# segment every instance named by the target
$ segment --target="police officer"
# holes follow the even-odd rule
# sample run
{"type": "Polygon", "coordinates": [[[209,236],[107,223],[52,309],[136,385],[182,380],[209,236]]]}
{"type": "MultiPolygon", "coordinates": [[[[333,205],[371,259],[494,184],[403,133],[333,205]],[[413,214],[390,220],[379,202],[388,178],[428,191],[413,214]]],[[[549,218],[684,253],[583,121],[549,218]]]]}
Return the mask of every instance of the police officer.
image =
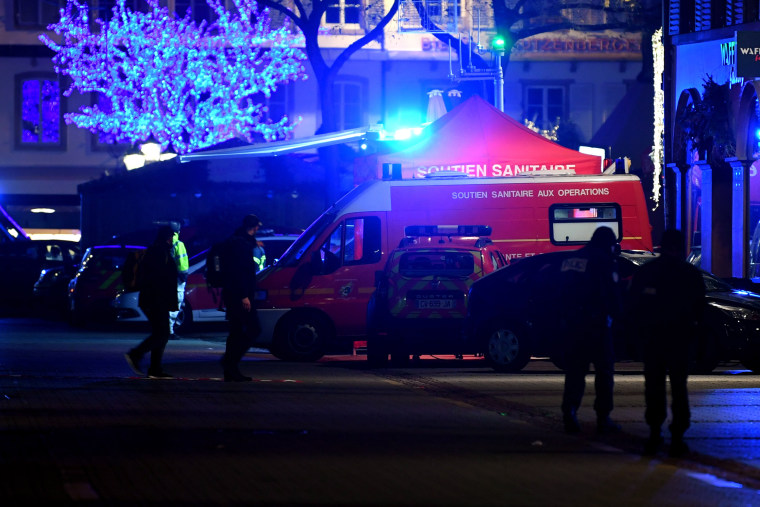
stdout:
{"type": "Polygon", "coordinates": [[[261,225],[259,218],[252,214],[244,217],[242,224],[228,240],[225,248],[223,264],[223,285],[222,296],[226,309],[226,315],[230,326],[225,353],[221,360],[225,382],[240,382],[253,380],[242,374],[239,369],[239,362],[258,336],[261,330],[254,302],[256,283],[257,264],[254,259],[254,250],[258,244],[255,235],[261,225]]]}
{"type": "Polygon", "coordinates": [[[690,451],[682,438],[690,425],[690,413],[687,388],[687,381],[690,353],[696,341],[705,305],[705,288],[703,278],[698,269],[684,260],[684,237],[679,230],[669,229],[664,232],[661,241],[661,255],[638,269],[634,274],[631,290],[633,314],[638,325],[639,335],[643,341],[646,409],[645,419],[650,428],[650,435],[644,446],[645,454],[655,454],[662,443],[661,426],[667,417],[666,394],[666,374],[670,379],[672,401],[671,444],[669,452],[671,456],[682,456],[690,451]]]}
{"type": "MultiPolygon", "coordinates": [[[[183,242],[179,240],[180,225],[179,222],[173,221],[169,223],[173,232],[171,253],[177,267],[178,272],[177,281],[177,290],[178,308],[181,309],[183,304],[186,284],[189,266],[189,261],[187,251],[183,242]]],[[[175,333],[175,329],[177,318],[180,313],[178,309],[177,311],[170,312],[170,339],[178,339],[175,333]]]]}
{"type": "Polygon", "coordinates": [[[163,353],[169,339],[169,312],[177,309],[176,287],[177,269],[171,254],[172,230],[168,225],[159,227],[155,240],[148,248],[139,265],[137,272],[139,291],[139,306],[146,315],[150,324],[151,334],[140,343],[125,354],[125,358],[130,367],[139,375],[143,374],[140,364],[143,357],[150,351],[150,362],[147,374],[150,378],[159,379],[172,378],[172,375],[163,371],[162,364],[163,353]]]}
{"type": "Polygon", "coordinates": [[[609,416],[613,408],[614,360],[612,336],[610,330],[612,317],[619,311],[618,280],[616,262],[620,249],[614,232],[608,227],[599,227],[594,233],[588,244],[564,259],[560,268],[560,278],[562,299],[564,336],[561,337],[566,365],[563,397],[561,406],[565,431],[569,433],[576,433],[580,431],[577,415],[585,389],[585,376],[593,362],[595,373],[595,398],[594,407],[597,418],[597,433],[606,433],[619,430],[620,426],[612,421],[609,416]]]}

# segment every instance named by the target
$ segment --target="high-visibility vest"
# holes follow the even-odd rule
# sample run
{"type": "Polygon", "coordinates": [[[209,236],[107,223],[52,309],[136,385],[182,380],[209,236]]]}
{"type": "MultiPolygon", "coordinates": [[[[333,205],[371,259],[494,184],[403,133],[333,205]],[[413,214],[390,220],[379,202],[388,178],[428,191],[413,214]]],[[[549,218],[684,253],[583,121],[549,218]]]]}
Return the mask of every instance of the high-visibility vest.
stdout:
{"type": "Polygon", "coordinates": [[[266,261],[266,257],[265,252],[263,247],[256,246],[253,250],[253,255],[254,261],[257,266],[257,272],[262,270],[265,266],[266,261]]]}
{"type": "Polygon", "coordinates": [[[174,258],[177,268],[180,273],[184,273],[188,271],[189,267],[189,260],[186,248],[183,242],[178,239],[179,233],[174,233],[172,248],[172,257],[174,258]]]}

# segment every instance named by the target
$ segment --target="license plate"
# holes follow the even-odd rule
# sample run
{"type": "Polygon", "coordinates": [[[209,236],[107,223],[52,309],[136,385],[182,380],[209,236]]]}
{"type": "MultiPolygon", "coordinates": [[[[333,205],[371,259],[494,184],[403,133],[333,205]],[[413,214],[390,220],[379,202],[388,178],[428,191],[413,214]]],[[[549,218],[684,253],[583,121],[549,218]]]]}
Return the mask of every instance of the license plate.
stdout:
{"type": "Polygon", "coordinates": [[[419,299],[416,301],[418,309],[452,309],[456,308],[456,300],[452,299],[419,299]]]}

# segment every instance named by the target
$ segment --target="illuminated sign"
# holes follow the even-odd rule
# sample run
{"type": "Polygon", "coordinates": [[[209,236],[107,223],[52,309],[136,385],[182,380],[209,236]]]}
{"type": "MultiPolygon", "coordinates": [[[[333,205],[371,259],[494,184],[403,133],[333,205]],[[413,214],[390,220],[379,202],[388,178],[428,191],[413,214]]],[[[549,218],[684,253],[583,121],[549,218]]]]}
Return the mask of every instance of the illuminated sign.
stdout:
{"type": "Polygon", "coordinates": [[[736,50],[736,68],[738,76],[751,78],[760,77],[760,33],[752,31],[737,31],[736,50]]]}
{"type": "Polygon", "coordinates": [[[737,76],[737,45],[736,41],[731,41],[720,44],[721,58],[721,64],[726,67],[729,67],[729,84],[733,85],[742,81],[742,79],[737,76]]]}
{"type": "Polygon", "coordinates": [[[418,166],[414,172],[414,178],[420,178],[425,177],[425,175],[441,171],[454,171],[459,172],[476,177],[502,177],[515,176],[519,174],[540,171],[547,171],[556,172],[563,174],[570,172],[575,172],[576,164],[489,164],[461,164],[418,166]]]}

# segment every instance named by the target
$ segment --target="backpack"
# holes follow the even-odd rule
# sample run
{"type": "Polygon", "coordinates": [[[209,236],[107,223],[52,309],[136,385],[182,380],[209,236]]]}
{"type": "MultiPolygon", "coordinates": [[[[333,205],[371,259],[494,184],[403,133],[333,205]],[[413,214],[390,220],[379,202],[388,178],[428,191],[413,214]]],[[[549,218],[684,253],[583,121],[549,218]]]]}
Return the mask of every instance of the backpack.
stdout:
{"type": "Polygon", "coordinates": [[[228,240],[223,240],[212,245],[208,252],[206,262],[206,280],[208,285],[213,288],[222,288],[225,282],[224,265],[226,254],[228,247],[228,240]]]}

